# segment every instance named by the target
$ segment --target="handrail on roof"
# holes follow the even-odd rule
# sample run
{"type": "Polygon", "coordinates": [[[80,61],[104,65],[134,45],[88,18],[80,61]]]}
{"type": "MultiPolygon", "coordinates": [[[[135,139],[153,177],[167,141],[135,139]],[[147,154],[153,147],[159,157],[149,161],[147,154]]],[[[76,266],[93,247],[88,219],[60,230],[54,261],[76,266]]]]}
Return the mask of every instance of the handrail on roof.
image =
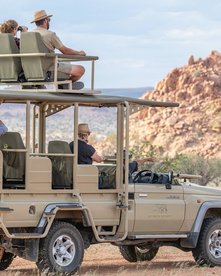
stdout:
{"type": "MultiPolygon", "coordinates": [[[[73,92],[77,93],[86,94],[98,94],[101,92],[94,89],[94,62],[99,59],[98,56],[88,56],[72,55],[68,55],[56,53],[41,53],[35,52],[37,53],[22,53],[4,54],[0,54],[0,59],[3,58],[8,58],[12,57],[16,58],[29,57],[41,57],[50,58],[54,59],[54,79],[51,81],[31,81],[20,83],[22,82],[8,82],[2,81],[1,84],[11,84],[9,85],[21,84],[25,86],[28,85],[34,85],[51,84],[55,87],[54,88],[52,92],[65,92],[65,93],[69,92],[73,93],[73,92]],[[58,62],[71,62],[71,61],[75,62],[82,61],[90,61],[92,62],[91,71],[91,89],[78,91],[79,90],[72,90],[71,80],[60,80],[60,82],[57,78],[57,72],[58,62]],[[64,84],[64,83],[68,84],[69,88],[64,90],[60,90],[58,85],[60,84],[64,84]]],[[[48,91],[45,89],[40,89],[42,91],[48,91]]]]}
{"type": "Polygon", "coordinates": [[[94,61],[99,59],[98,56],[85,56],[73,55],[69,55],[53,53],[19,53],[15,54],[0,54],[0,58],[15,57],[30,57],[34,56],[45,57],[53,58],[56,57],[60,60],[59,61],[64,59],[64,60],[68,59],[70,61],[94,61]]]}

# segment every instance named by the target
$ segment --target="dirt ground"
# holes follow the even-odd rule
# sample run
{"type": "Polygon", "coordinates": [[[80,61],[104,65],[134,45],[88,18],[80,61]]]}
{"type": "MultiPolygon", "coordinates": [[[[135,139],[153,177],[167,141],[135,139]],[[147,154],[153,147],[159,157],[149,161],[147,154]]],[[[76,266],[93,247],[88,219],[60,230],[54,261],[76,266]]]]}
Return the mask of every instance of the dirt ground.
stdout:
{"type": "MultiPolygon", "coordinates": [[[[155,258],[151,262],[135,263],[128,263],[120,254],[118,248],[108,244],[104,244],[102,245],[94,245],[85,251],[84,260],[79,271],[76,275],[83,276],[94,276],[98,275],[107,276],[111,276],[115,275],[122,276],[147,276],[145,275],[152,276],[173,276],[177,275],[182,276],[200,276],[221,275],[221,267],[210,268],[197,266],[194,261],[191,253],[185,253],[175,248],[167,247],[162,247],[155,258]]],[[[29,262],[17,257],[6,271],[0,272],[0,276],[6,275],[9,276],[21,276],[26,275],[28,276],[41,275],[37,269],[35,263],[29,262]]]]}

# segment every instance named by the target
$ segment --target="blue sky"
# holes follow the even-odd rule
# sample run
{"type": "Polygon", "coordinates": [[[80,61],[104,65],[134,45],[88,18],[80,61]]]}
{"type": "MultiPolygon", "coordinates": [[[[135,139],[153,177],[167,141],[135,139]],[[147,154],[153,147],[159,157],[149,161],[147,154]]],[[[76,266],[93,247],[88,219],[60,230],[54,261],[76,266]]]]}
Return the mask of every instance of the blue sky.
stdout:
{"type": "MultiPolygon", "coordinates": [[[[173,68],[182,66],[187,63],[189,56],[193,54],[197,58],[205,58],[213,50],[220,50],[221,44],[221,0],[157,0],[153,1],[145,0],[86,0],[76,1],[72,0],[54,1],[35,1],[25,0],[13,1],[9,0],[1,6],[1,22],[11,18],[17,20],[19,24],[28,26],[29,30],[35,27],[31,22],[35,10],[45,9],[48,14],[53,14],[50,29],[56,32],[66,46],[79,50],[85,50],[87,54],[99,56],[99,60],[96,64],[95,87],[100,88],[111,88],[155,86],[157,82],[164,78],[173,68]]],[[[87,73],[83,80],[87,83],[90,75],[90,65],[86,63],[87,73]]]]}

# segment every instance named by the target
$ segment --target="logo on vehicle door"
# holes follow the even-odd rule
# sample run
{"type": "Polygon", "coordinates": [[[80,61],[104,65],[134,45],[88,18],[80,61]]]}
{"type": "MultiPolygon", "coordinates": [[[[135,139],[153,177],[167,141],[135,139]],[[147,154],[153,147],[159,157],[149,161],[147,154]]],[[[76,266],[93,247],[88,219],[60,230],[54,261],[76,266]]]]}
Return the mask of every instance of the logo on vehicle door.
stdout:
{"type": "Polygon", "coordinates": [[[164,215],[168,213],[168,210],[166,205],[159,205],[158,207],[157,205],[154,211],[156,214],[160,215],[164,215]]]}

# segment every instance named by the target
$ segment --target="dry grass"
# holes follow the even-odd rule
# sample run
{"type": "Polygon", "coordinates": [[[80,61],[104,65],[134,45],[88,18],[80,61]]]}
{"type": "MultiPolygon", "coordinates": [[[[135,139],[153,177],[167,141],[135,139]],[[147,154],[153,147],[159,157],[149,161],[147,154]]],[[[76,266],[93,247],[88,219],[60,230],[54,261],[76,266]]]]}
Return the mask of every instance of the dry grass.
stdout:
{"type": "MultiPolygon", "coordinates": [[[[161,248],[158,254],[153,261],[140,263],[129,263],[122,258],[118,250],[118,248],[108,244],[101,245],[95,245],[86,250],[84,260],[79,271],[76,275],[83,276],[94,276],[98,275],[107,276],[115,275],[122,276],[170,276],[204,276],[221,275],[221,267],[210,268],[197,266],[194,261],[191,253],[185,253],[175,248],[167,247],[161,248]]],[[[42,275],[38,271],[34,263],[23,260],[19,258],[16,258],[10,267],[5,272],[0,272],[0,276],[4,275],[11,276],[21,276],[25,275],[30,276],[42,275]]]]}

